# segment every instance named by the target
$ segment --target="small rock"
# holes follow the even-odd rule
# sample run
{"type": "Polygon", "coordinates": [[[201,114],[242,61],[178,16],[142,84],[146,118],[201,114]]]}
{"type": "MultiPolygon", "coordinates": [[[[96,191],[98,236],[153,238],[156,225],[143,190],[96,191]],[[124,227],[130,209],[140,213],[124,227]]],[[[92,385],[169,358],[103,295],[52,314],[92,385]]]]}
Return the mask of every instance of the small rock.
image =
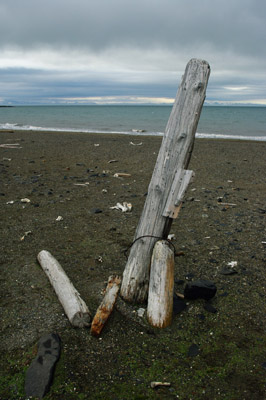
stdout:
{"type": "Polygon", "coordinates": [[[173,312],[174,314],[178,314],[185,310],[187,306],[186,305],[185,301],[179,297],[174,294],[173,301],[173,312]]]}
{"type": "Polygon", "coordinates": [[[205,315],[201,313],[202,314],[197,314],[197,316],[199,319],[203,321],[204,319],[205,321],[205,315]]]}
{"type": "Polygon", "coordinates": [[[221,297],[226,297],[230,294],[229,293],[225,291],[226,292],[221,293],[220,296],[221,297]]]}
{"type": "Polygon", "coordinates": [[[233,275],[239,273],[233,268],[224,267],[220,272],[220,274],[225,275],[233,275]]]}
{"type": "Polygon", "coordinates": [[[184,290],[184,295],[186,299],[190,299],[192,300],[200,298],[207,300],[208,300],[215,296],[217,289],[214,283],[210,281],[201,279],[197,281],[191,282],[187,284],[184,290]]]}
{"type": "Polygon", "coordinates": [[[104,212],[102,210],[98,208],[93,208],[95,209],[91,209],[91,213],[94,214],[98,214],[104,212]]]}
{"type": "Polygon", "coordinates": [[[207,302],[204,306],[204,309],[209,312],[212,313],[216,313],[217,311],[217,309],[211,304],[207,302]]]}
{"type": "Polygon", "coordinates": [[[185,277],[187,280],[191,280],[195,275],[194,273],[189,273],[188,274],[187,273],[185,277]]]}
{"type": "Polygon", "coordinates": [[[137,315],[141,318],[143,318],[143,317],[145,313],[145,309],[143,308],[139,308],[137,311],[137,315]]]}
{"type": "Polygon", "coordinates": [[[188,352],[188,357],[194,357],[198,355],[200,351],[198,346],[196,344],[192,344],[189,349],[188,352]]]}
{"type": "Polygon", "coordinates": [[[49,390],[52,382],[53,375],[55,364],[59,358],[60,354],[60,337],[56,334],[47,334],[42,337],[39,341],[38,351],[37,356],[32,362],[26,373],[25,388],[25,392],[27,397],[36,397],[42,399],[49,390]]]}

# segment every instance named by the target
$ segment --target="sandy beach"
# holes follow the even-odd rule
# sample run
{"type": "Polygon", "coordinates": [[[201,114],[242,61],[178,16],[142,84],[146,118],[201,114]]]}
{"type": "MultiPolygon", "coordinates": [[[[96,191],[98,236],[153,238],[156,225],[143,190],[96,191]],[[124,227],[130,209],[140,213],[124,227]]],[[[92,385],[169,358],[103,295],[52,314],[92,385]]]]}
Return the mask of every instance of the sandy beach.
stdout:
{"type": "Polygon", "coordinates": [[[234,399],[265,400],[266,336],[266,256],[266,237],[265,230],[266,196],[265,174],[266,142],[196,139],[189,168],[195,172],[194,181],[190,185],[178,218],[172,225],[176,250],[185,254],[175,259],[175,291],[182,293],[187,282],[203,278],[212,281],[217,287],[217,292],[211,303],[213,312],[207,311],[204,300],[186,301],[186,309],[179,313],[176,308],[171,327],[161,330],[147,329],[142,320],[136,320],[136,311],[140,306],[131,307],[128,316],[115,309],[99,340],[93,338],[87,329],[75,329],[71,327],[51,286],[36,259],[38,253],[44,249],[52,253],[60,263],[93,314],[101,302],[103,290],[110,274],[122,275],[126,261],[124,251],[132,243],[161,141],[159,137],[96,134],[17,131],[0,131],[0,160],[1,180],[0,193],[1,209],[1,357],[0,362],[2,379],[0,399],[23,399],[25,371],[36,355],[38,339],[45,333],[55,332],[60,336],[62,344],[61,356],[56,368],[54,383],[46,399],[234,399]],[[132,211],[127,213],[111,209],[118,202],[132,202],[132,211]],[[150,388],[151,381],[163,381],[171,383],[171,387],[150,388]],[[198,350],[195,356],[188,355],[191,345],[196,345],[198,350]],[[113,177],[118,172],[129,174],[129,177],[113,177]]]}

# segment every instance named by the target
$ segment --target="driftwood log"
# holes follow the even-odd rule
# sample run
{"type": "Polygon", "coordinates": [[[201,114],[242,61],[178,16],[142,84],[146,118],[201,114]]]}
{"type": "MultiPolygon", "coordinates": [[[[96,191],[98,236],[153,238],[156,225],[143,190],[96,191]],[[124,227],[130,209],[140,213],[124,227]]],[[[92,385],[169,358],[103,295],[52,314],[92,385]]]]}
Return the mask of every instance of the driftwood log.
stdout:
{"type": "Polygon", "coordinates": [[[173,302],[174,278],[174,255],[173,251],[170,247],[168,241],[163,240],[161,241],[157,241],[154,247],[151,263],[149,290],[148,296],[147,317],[150,324],[155,327],[162,328],[169,326],[172,322],[173,302]]]}
{"type": "Polygon", "coordinates": [[[106,289],[104,298],[97,310],[92,322],[91,327],[91,334],[94,336],[99,336],[102,330],[113,310],[118,293],[120,285],[121,279],[117,276],[110,276],[108,280],[107,288],[106,289]]]}
{"type": "Polygon", "coordinates": [[[57,260],[46,250],[42,250],[38,255],[37,258],[43,270],[49,278],[50,282],[54,289],[59,300],[62,305],[67,316],[71,324],[76,327],[86,327],[90,326],[91,316],[89,310],[87,306],[80,296],[80,295],[71,282],[65,273],[63,269],[57,260]]]}
{"type": "Polygon", "coordinates": [[[177,216],[184,193],[192,175],[192,171],[186,171],[192,152],[195,134],[201,111],[204,102],[207,84],[210,72],[209,64],[202,60],[192,59],[187,65],[166,129],[155,167],[148,190],[148,193],[141,217],[135,234],[134,243],[131,249],[127,263],[124,270],[121,288],[121,295],[126,301],[137,302],[143,302],[147,299],[149,282],[149,277],[151,257],[154,245],[158,237],[166,239],[171,227],[173,218],[177,216]]]}

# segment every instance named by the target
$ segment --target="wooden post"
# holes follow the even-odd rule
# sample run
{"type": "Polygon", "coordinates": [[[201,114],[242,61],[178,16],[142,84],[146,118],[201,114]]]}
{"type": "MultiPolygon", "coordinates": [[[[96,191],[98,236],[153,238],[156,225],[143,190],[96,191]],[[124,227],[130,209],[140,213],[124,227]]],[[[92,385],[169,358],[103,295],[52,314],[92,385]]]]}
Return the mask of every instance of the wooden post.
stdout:
{"type": "Polygon", "coordinates": [[[149,291],[148,296],[147,317],[150,324],[155,327],[162,328],[169,326],[172,320],[173,302],[174,278],[174,255],[173,251],[170,247],[168,241],[162,240],[156,242],[152,255],[150,276],[149,291]]]}
{"type": "Polygon", "coordinates": [[[38,254],[37,258],[43,270],[49,278],[50,282],[54,289],[58,297],[71,324],[76,327],[86,327],[90,326],[91,316],[87,306],[80,296],[80,295],[71,282],[65,273],[63,269],[57,260],[47,251],[43,250],[38,254]]]}
{"type": "Polygon", "coordinates": [[[128,301],[144,302],[147,297],[149,281],[149,274],[152,251],[155,243],[158,239],[144,236],[148,235],[166,239],[171,227],[172,219],[177,215],[179,206],[193,172],[186,171],[188,166],[193,147],[195,134],[201,111],[204,102],[207,84],[210,72],[209,64],[204,60],[191,59],[187,65],[166,129],[155,167],[148,190],[148,193],[141,217],[135,235],[135,239],[142,238],[136,241],[132,247],[129,256],[123,275],[121,290],[122,297],[128,301]]]}

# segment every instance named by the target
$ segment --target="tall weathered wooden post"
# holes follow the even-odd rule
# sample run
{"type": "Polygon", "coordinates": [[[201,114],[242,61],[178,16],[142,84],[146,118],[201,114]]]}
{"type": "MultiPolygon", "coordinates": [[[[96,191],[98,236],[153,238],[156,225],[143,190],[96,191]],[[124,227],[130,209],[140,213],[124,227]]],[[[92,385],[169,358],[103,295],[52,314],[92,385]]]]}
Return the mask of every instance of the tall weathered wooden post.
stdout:
{"type": "Polygon", "coordinates": [[[151,257],[154,245],[158,238],[167,239],[173,218],[176,218],[179,211],[184,193],[192,175],[192,171],[186,171],[188,166],[193,147],[195,134],[205,96],[210,70],[209,64],[205,60],[191,59],[187,65],[166,129],[155,167],[148,190],[148,193],[141,217],[135,235],[135,241],[131,249],[123,275],[121,290],[121,296],[128,301],[142,302],[146,300],[148,292],[151,257]]]}

